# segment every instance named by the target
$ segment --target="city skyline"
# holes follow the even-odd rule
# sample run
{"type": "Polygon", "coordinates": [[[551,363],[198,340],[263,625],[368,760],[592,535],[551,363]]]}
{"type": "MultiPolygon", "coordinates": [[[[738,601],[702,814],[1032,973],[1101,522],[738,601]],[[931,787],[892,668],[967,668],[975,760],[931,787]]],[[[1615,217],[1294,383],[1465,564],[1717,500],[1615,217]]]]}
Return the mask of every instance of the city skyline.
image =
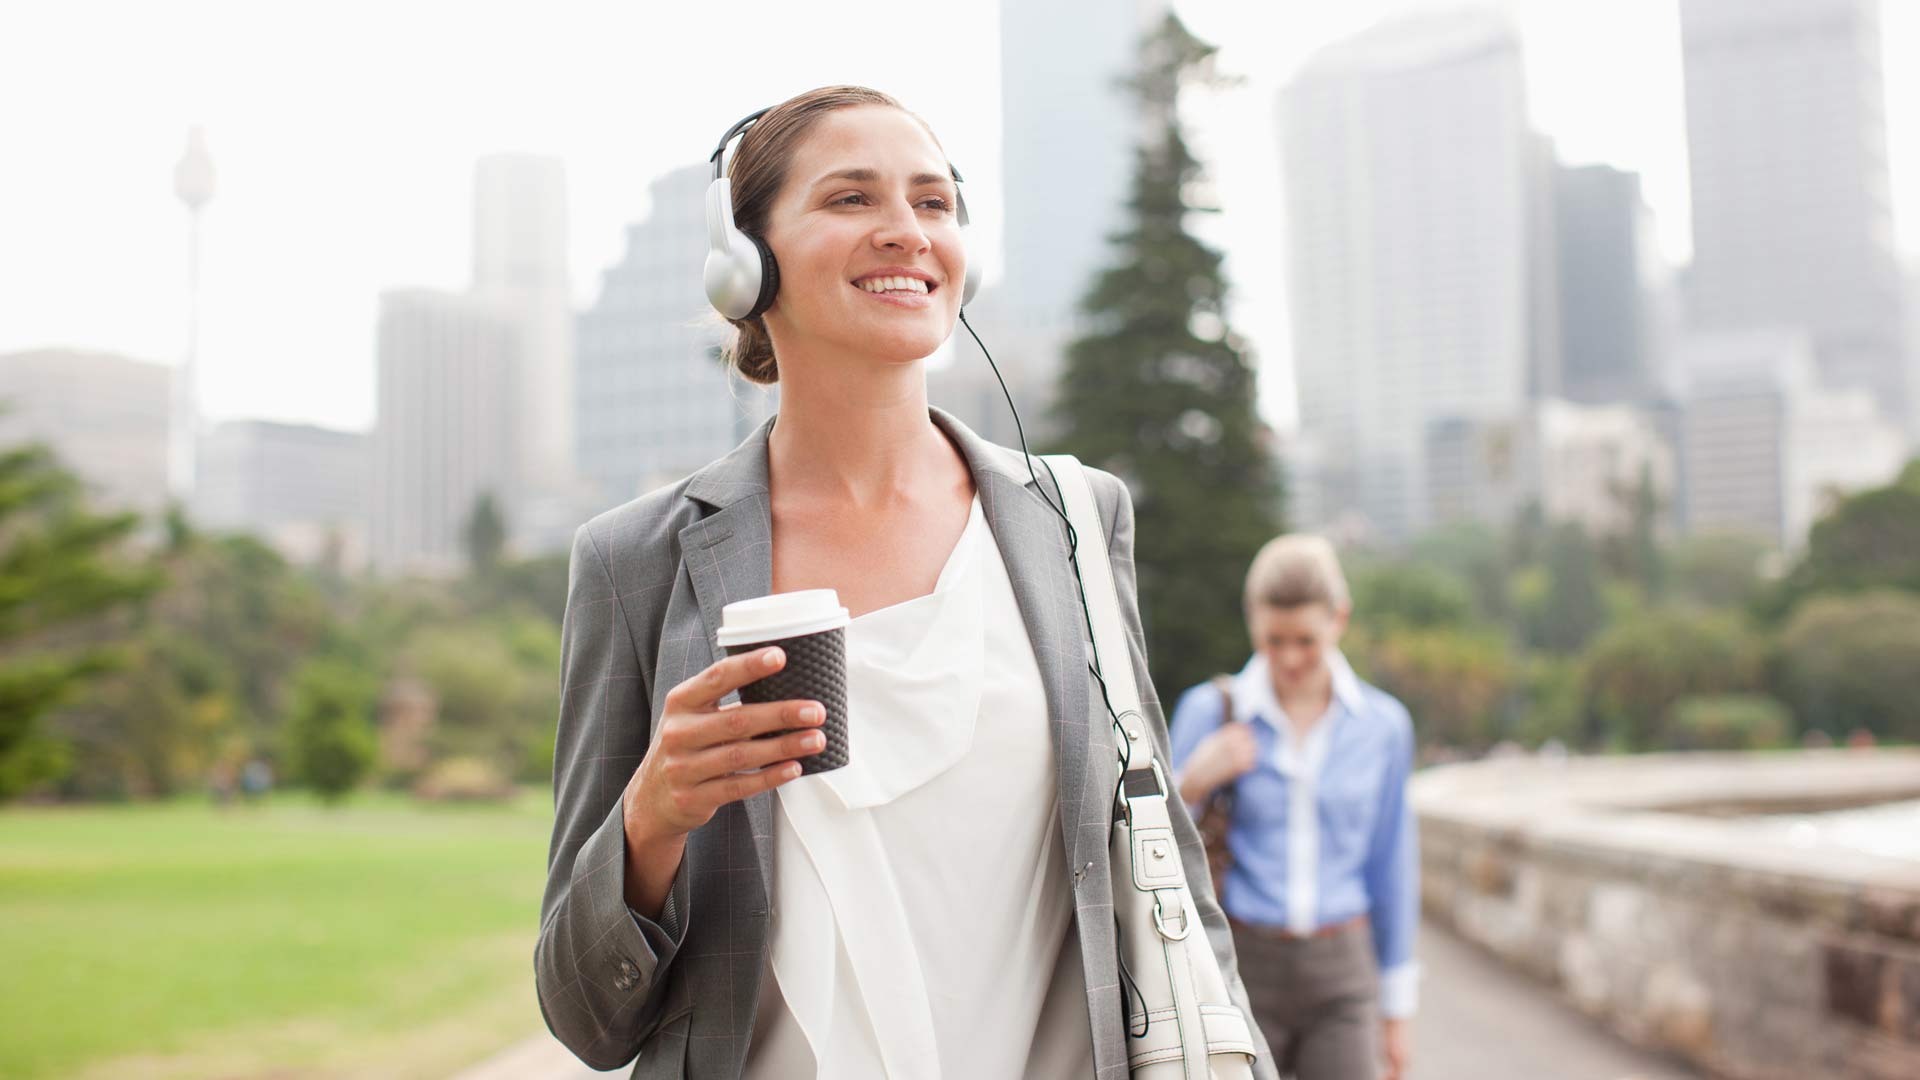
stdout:
{"type": "MultiPolygon", "coordinates": [[[[766,32],[743,44],[724,84],[695,95],[683,91],[705,68],[675,55],[673,43],[711,36],[700,18],[670,9],[610,17],[585,5],[562,6],[531,26],[495,13],[425,6],[349,9],[328,25],[290,25],[236,4],[198,4],[203,20],[126,5],[114,40],[93,40],[97,10],[57,8],[14,14],[0,87],[13,100],[58,85],[62,106],[0,119],[0,139],[36,167],[8,178],[15,195],[0,211],[1,352],[52,345],[105,350],[175,364],[185,348],[186,221],[166,182],[187,126],[204,122],[224,190],[207,212],[202,315],[202,411],[209,420],[254,416],[365,430],[373,420],[374,326],[381,289],[463,286],[470,261],[470,176],[476,159],[502,150],[558,154],[570,177],[573,307],[587,308],[600,272],[618,260],[626,226],[645,217],[648,181],[703,154],[735,115],[827,78],[869,82],[894,92],[927,117],[970,178],[970,200],[982,221],[1000,222],[997,15],[988,7],[927,41],[924,30],[826,27],[820,11],[765,4],[749,17],[766,32]],[[69,78],[82,41],[92,62],[120,74],[95,86],[69,78]],[[419,60],[452,22],[465,48],[433,53],[432,81],[421,83],[419,60]],[[520,81],[496,77],[517,50],[540,59],[520,81]],[[217,22],[229,47],[192,41],[192,26],[217,22]],[[806,64],[782,56],[778,41],[808,40],[806,64]],[[698,101],[681,109],[659,109],[650,100],[698,101]]],[[[1197,35],[1221,43],[1221,68],[1248,77],[1240,88],[1208,95],[1190,108],[1195,148],[1210,166],[1225,214],[1202,227],[1226,251],[1237,290],[1235,321],[1263,360],[1263,411],[1284,425],[1292,422],[1292,372],[1282,287],[1275,93],[1310,53],[1406,5],[1374,0],[1332,11],[1245,11],[1223,2],[1175,5],[1197,35]]],[[[1570,164],[1604,162],[1640,172],[1665,251],[1685,254],[1687,209],[1677,10],[1672,0],[1609,5],[1605,16],[1567,4],[1517,1],[1532,119],[1570,164]],[[1637,78],[1596,85],[1603,72],[1632,69],[1637,78]]],[[[1910,265],[1920,248],[1920,110],[1913,76],[1888,63],[1888,112],[1898,246],[1910,265]]],[[[1920,12],[1885,6],[1883,50],[1896,56],[1920,38],[1920,12]]],[[[979,250],[997,262],[997,229],[987,229],[979,250]]]]}

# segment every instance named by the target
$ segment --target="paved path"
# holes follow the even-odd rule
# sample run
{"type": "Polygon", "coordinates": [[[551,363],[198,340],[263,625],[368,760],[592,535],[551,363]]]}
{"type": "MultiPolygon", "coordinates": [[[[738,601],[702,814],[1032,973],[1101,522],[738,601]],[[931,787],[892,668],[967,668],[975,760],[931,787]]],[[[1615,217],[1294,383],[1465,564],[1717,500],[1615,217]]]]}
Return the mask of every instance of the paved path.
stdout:
{"type": "MultiPolygon", "coordinates": [[[[1510,971],[1474,947],[1429,924],[1423,931],[1420,956],[1425,967],[1421,1010],[1412,1035],[1413,1066],[1408,1080],[1693,1080],[1698,1074],[1629,1046],[1560,1001],[1548,987],[1510,971]]],[[[454,1080],[578,1080],[625,1073],[624,1069],[605,1074],[588,1069],[549,1036],[526,1040],[454,1080]]]]}
{"type": "Polygon", "coordinates": [[[1486,952],[1430,924],[1423,926],[1419,949],[1424,969],[1420,1009],[1413,1032],[1411,1080],[1688,1080],[1700,1074],[1630,1046],[1562,1001],[1550,987],[1506,968],[1486,952]]]}

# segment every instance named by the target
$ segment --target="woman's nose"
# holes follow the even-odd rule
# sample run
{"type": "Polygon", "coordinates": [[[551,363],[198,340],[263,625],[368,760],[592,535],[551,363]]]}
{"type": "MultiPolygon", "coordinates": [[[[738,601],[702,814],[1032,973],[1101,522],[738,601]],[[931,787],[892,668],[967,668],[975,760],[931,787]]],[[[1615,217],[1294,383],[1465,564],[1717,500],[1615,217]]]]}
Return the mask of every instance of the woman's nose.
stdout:
{"type": "Polygon", "coordinates": [[[914,208],[907,202],[891,205],[875,232],[874,243],[878,246],[893,250],[912,252],[926,251],[930,246],[930,241],[921,226],[914,208]]]}

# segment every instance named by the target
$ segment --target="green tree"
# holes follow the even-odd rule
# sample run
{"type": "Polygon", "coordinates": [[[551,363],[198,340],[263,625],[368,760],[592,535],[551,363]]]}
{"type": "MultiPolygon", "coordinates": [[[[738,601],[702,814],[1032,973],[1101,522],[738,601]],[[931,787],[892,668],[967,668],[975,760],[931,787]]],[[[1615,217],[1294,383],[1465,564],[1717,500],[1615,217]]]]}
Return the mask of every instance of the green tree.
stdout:
{"type": "Polygon", "coordinates": [[[1781,633],[1769,668],[1777,694],[1791,706],[1803,725],[1840,737],[1858,727],[1900,740],[1920,740],[1920,596],[1892,590],[1880,590],[1852,595],[1815,596],[1799,607],[1781,633]]]}
{"type": "Polygon", "coordinates": [[[1920,593],[1920,459],[1914,461],[1889,485],[1851,495],[1812,528],[1806,554],[1763,606],[1765,615],[1782,618],[1802,599],[1821,592],[1855,592],[1887,586],[1920,593]]]}
{"type": "Polygon", "coordinates": [[[139,522],[134,514],[97,515],[86,507],[81,482],[40,445],[0,451],[0,800],[13,797],[28,787],[56,777],[68,766],[68,749],[42,728],[41,719],[124,660],[89,630],[99,618],[148,595],[162,583],[158,573],[122,552],[139,522]]]}
{"type": "Polygon", "coordinates": [[[1744,534],[1710,532],[1686,537],[1676,541],[1667,554],[1672,597],[1708,607],[1748,609],[1762,593],[1764,586],[1761,569],[1769,549],[1766,542],[1744,534]]]}
{"type": "Polygon", "coordinates": [[[1484,523],[1462,521],[1450,523],[1417,538],[1411,547],[1407,561],[1448,571],[1467,583],[1479,620],[1503,624],[1508,620],[1510,611],[1507,553],[1500,535],[1484,523]]]}
{"type": "Polygon", "coordinates": [[[1568,523],[1553,527],[1547,535],[1544,590],[1535,593],[1519,607],[1522,635],[1530,646],[1564,654],[1576,653],[1606,621],[1606,604],[1602,593],[1599,558],[1594,546],[1580,526],[1568,523]]]}
{"type": "Polygon", "coordinates": [[[1466,625],[1474,620],[1474,604],[1467,586],[1452,574],[1429,565],[1405,562],[1376,564],[1361,563],[1352,567],[1350,574],[1355,620],[1370,625],[1389,625],[1419,628],[1466,625]]]}
{"type": "Polygon", "coordinates": [[[1115,262],[1098,276],[1082,304],[1092,329],[1069,347],[1054,410],[1061,449],[1120,476],[1132,490],[1137,514],[1136,561],[1149,656],[1169,691],[1238,665],[1248,650],[1239,600],[1245,571],[1258,546],[1280,531],[1280,489],[1255,411],[1255,377],[1240,340],[1225,324],[1226,289],[1219,256],[1186,230],[1202,171],[1185,142],[1177,107],[1182,87],[1216,84],[1213,47],[1193,37],[1171,13],[1143,40],[1139,72],[1130,83],[1144,120],[1129,202],[1131,222],[1115,236],[1115,262]]]}
{"type": "Polygon", "coordinates": [[[1600,635],[1587,651],[1584,693],[1588,705],[1588,741],[1604,741],[1621,750],[1644,750],[1663,744],[1662,726],[1677,703],[1693,695],[1747,693],[1760,690],[1763,650],[1758,639],[1736,616],[1683,609],[1656,609],[1617,622],[1600,635]]]}
{"type": "Polygon", "coordinates": [[[132,611],[116,629],[130,663],[48,719],[50,732],[73,747],[72,772],[61,784],[61,793],[76,797],[158,797],[196,785],[207,768],[217,763],[278,753],[292,675],[308,656],[337,642],[341,630],[316,587],[262,542],[250,536],[199,533],[178,513],[169,516],[166,546],[154,556],[169,583],[132,611]]]}
{"type": "Polygon", "coordinates": [[[357,786],[372,769],[378,750],[372,722],[378,683],[357,666],[324,656],[305,663],[293,681],[292,710],[287,729],[287,753],[294,780],[310,787],[328,801],[337,801],[357,786]]]}
{"type": "Polygon", "coordinates": [[[485,761],[506,776],[537,780],[551,765],[552,742],[558,709],[558,630],[550,623],[538,617],[497,617],[486,621],[424,627],[410,642],[403,657],[404,670],[426,681],[439,703],[430,745],[435,758],[463,757],[485,761]]]}
{"type": "Polygon", "coordinates": [[[477,576],[489,576],[499,564],[505,547],[507,530],[505,518],[491,490],[477,496],[462,533],[471,573],[477,576]]]}
{"type": "Polygon", "coordinates": [[[1667,567],[1658,535],[1660,520],[1666,507],[1654,482],[1651,464],[1645,464],[1633,484],[1616,484],[1611,492],[1626,517],[1625,531],[1602,538],[1601,549],[1607,568],[1615,575],[1638,586],[1645,597],[1659,596],[1665,585],[1667,567]]]}
{"type": "Polygon", "coordinates": [[[1409,711],[1422,744],[1477,751],[1486,749],[1504,735],[1506,706],[1518,678],[1505,639],[1492,631],[1439,627],[1419,629],[1401,627],[1382,634],[1349,633],[1346,652],[1361,675],[1401,700],[1409,711]]]}

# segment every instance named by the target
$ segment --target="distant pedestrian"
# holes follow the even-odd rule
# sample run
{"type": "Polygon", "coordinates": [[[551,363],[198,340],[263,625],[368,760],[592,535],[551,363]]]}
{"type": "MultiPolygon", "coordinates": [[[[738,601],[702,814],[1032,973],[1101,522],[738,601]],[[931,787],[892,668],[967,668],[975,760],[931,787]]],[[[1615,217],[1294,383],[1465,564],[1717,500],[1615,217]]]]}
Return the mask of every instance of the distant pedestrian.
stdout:
{"type": "Polygon", "coordinates": [[[1410,716],[1398,700],[1359,679],[1337,647],[1352,612],[1348,588],[1331,544],[1318,537],[1287,535],[1272,540],[1257,554],[1247,577],[1243,603],[1254,654],[1239,674],[1190,688],[1180,699],[1171,722],[1172,750],[1181,793],[1198,818],[1216,797],[1231,799],[1224,836],[1229,857],[1220,899],[1230,922],[1253,1009],[1282,1070],[1302,1080],[1399,1080],[1408,1063],[1406,1025],[1417,1000],[1418,862],[1416,828],[1405,794],[1415,748],[1410,716]]]}
{"type": "Polygon", "coordinates": [[[241,770],[241,793],[248,802],[256,802],[265,797],[273,787],[273,775],[271,767],[263,760],[256,758],[249,760],[241,770]]]}

